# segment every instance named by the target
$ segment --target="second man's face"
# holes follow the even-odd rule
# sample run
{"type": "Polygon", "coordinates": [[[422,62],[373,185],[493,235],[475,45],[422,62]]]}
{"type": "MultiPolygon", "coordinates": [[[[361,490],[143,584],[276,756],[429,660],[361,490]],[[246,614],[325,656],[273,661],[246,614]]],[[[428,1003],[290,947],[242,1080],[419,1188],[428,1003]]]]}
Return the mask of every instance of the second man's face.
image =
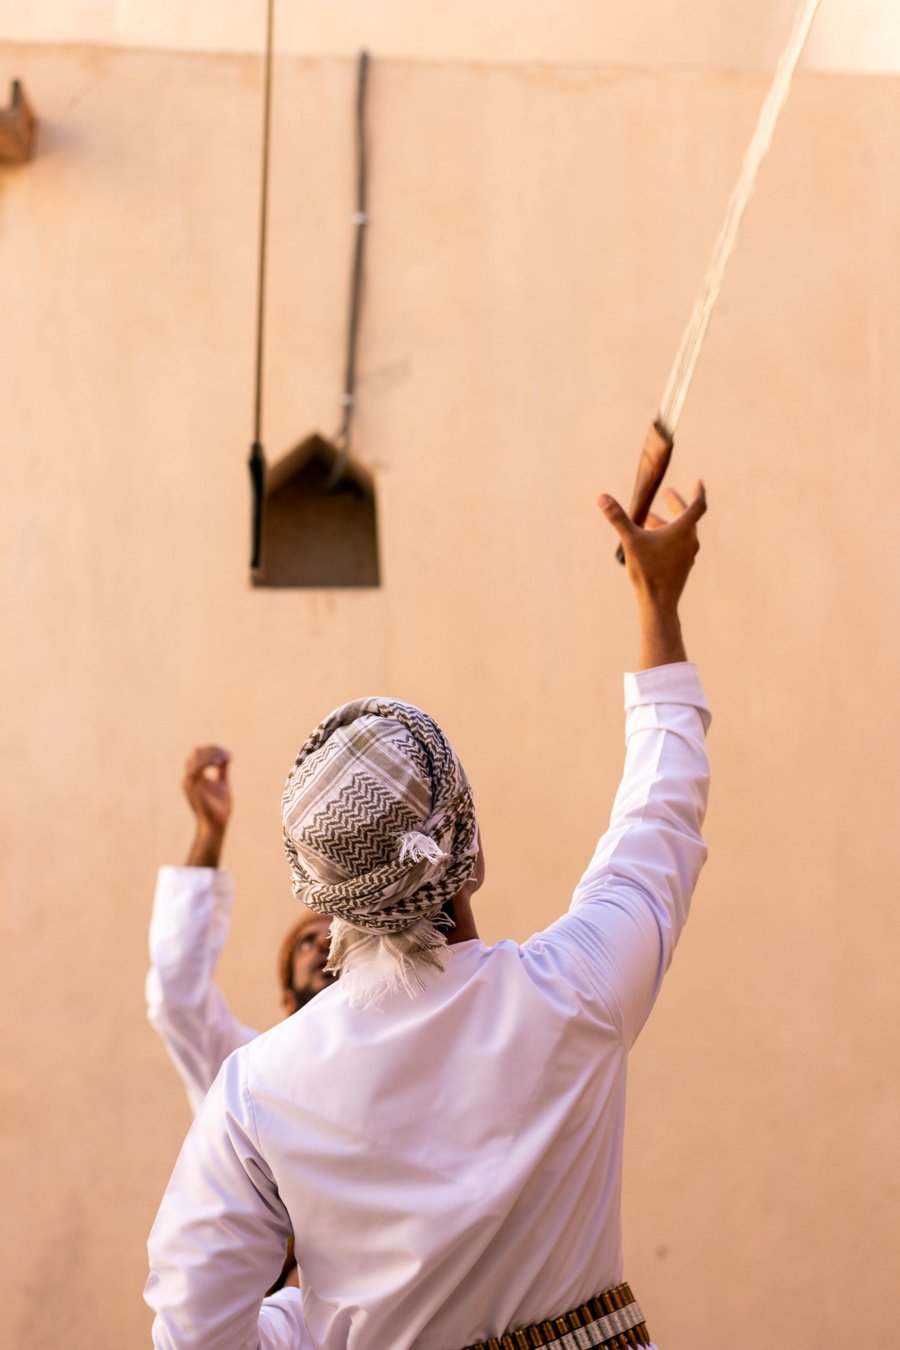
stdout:
{"type": "Polygon", "coordinates": [[[293,988],[308,998],[334,983],[334,977],[324,971],[324,967],[327,961],[330,941],[330,918],[323,917],[305,927],[294,949],[293,962],[293,988]]]}

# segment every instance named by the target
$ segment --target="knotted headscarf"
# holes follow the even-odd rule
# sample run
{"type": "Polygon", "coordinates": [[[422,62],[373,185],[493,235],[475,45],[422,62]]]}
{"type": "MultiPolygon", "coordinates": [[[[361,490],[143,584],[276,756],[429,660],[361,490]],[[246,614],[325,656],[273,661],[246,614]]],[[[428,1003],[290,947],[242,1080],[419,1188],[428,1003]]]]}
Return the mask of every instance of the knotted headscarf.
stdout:
{"type": "Polygon", "coordinates": [[[477,827],[471,790],[463,768],[439,726],[425,712],[400,701],[374,697],[342,705],[315,728],[300,751],[287,780],[283,798],[284,843],[291,867],[293,892],[313,911],[333,916],[330,968],[355,977],[349,983],[352,1002],[370,1003],[384,991],[401,986],[412,992],[410,977],[418,963],[440,966],[438,951],[446,943],[442,930],[449,923],[440,911],[474,874],[478,850],[477,827]]]}

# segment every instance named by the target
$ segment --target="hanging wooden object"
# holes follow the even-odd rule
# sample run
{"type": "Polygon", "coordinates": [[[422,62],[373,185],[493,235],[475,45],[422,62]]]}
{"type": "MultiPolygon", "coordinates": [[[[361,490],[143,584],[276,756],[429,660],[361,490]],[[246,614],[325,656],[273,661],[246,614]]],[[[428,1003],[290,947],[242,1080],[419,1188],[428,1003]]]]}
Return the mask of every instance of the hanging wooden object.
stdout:
{"type": "Polygon", "coordinates": [[[7,164],[23,164],[31,158],[37,126],[37,119],[30,105],[21,82],[17,79],[12,81],[9,107],[0,110],[0,162],[7,164]]]}
{"type": "Polygon", "coordinates": [[[310,434],[269,469],[262,442],[262,405],[265,292],[274,0],[268,0],[258,283],[254,436],[249,462],[252,493],[251,579],[255,585],[269,587],[370,587],[379,585],[376,507],[373,477],[351,457],[351,434],[356,388],[356,358],[362,295],[364,231],[368,221],[366,203],[367,174],[365,112],[368,54],[361,51],[358,63],[356,97],[356,210],[350,219],[355,231],[351,279],[346,362],[340,428],[330,440],[318,433],[310,434]]]}
{"type": "Polygon", "coordinates": [[[334,442],[314,433],[270,468],[266,481],[264,547],[256,584],[271,587],[345,588],[379,586],[379,567],[374,486],[371,475],[353,459],[341,464],[334,442]]]}

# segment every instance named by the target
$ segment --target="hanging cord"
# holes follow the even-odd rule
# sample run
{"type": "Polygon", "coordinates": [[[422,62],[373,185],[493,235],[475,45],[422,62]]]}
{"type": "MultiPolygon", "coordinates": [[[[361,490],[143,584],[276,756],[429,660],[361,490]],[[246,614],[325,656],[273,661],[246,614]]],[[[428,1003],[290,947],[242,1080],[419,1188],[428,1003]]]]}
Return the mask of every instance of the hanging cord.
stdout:
{"type": "Polygon", "coordinates": [[[365,116],[367,80],[369,61],[368,51],[362,50],[359,55],[357,72],[356,115],[357,188],[356,209],[351,218],[355,231],[344,389],[341,399],[342,417],[340,428],[335,438],[338,454],[325,486],[328,491],[337,486],[345,472],[351,449],[351,428],[355,401],[357,345],[362,296],[364,245],[365,230],[368,224],[367,207],[367,157],[365,116]]]}
{"type": "Polygon", "coordinates": [[[254,432],[249,463],[252,493],[252,517],[251,570],[258,570],[260,566],[266,466],[261,437],[266,265],[272,68],[274,0],[268,0],[266,30],[261,185],[259,231],[254,432]]]}

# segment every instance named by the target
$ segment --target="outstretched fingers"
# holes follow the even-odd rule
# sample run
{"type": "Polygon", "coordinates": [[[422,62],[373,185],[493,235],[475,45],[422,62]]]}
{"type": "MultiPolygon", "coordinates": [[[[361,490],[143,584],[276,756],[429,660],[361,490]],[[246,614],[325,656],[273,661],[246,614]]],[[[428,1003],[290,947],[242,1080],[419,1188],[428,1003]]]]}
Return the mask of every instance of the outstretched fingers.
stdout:
{"type": "Polygon", "coordinates": [[[670,512],[676,517],[687,509],[687,503],[682,495],[677,490],[667,485],[663,490],[663,498],[670,512]]]}
{"type": "MultiPolygon", "coordinates": [[[[692,530],[707,509],[705,486],[701,480],[697,479],[690,504],[673,488],[667,487],[662,494],[675,519],[667,523],[661,516],[652,512],[648,514],[645,528],[649,533],[664,530],[692,530]]],[[[633,542],[646,532],[633,522],[619,502],[609,494],[601,494],[598,503],[604,515],[616,531],[623,544],[633,542]]]]}
{"type": "Polygon", "coordinates": [[[697,521],[706,509],[705,487],[700,479],[694,485],[690,506],[678,491],[671,487],[664,488],[663,495],[666,504],[676,520],[686,513],[690,513],[690,520],[697,521]]]}
{"type": "Polygon", "coordinates": [[[622,506],[610,494],[602,494],[597,503],[606,518],[617,532],[623,544],[633,536],[636,528],[622,506]]]}
{"type": "Polygon", "coordinates": [[[694,487],[692,500],[690,504],[686,509],[685,514],[691,519],[692,523],[696,523],[705,513],[707,509],[706,489],[702,480],[698,479],[694,487]]]}
{"type": "Polygon", "coordinates": [[[661,495],[675,518],[666,524],[659,511],[647,513],[645,528],[639,527],[612,496],[603,493],[599,501],[600,508],[620,538],[629,577],[638,599],[642,628],[641,669],[669,661],[686,660],[677,624],[677,607],[699,548],[697,524],[707,508],[704,484],[698,480],[689,503],[670,487],[661,495]]]}

